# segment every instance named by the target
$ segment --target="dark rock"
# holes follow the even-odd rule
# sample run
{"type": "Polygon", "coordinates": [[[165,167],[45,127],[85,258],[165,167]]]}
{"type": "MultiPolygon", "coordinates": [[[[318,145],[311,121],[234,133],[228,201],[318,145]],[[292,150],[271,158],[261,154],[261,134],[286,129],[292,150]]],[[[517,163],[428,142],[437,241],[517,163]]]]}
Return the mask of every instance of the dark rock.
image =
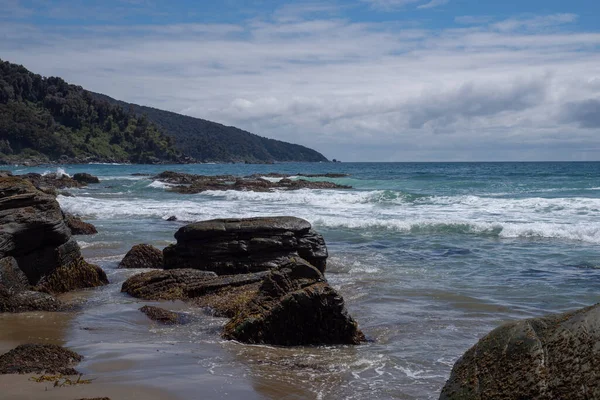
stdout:
{"type": "Polygon", "coordinates": [[[223,333],[223,338],[237,340],[245,343],[283,345],[358,344],[365,339],[357,324],[347,313],[343,299],[335,290],[328,285],[320,271],[301,259],[295,259],[281,266],[278,270],[270,272],[263,281],[256,296],[246,303],[238,314],[226,324],[223,333]]]}
{"type": "Polygon", "coordinates": [[[600,304],[572,312],[524,320],[505,324],[494,330],[483,338],[457,361],[452,370],[451,376],[444,387],[440,396],[442,400],[528,399],[543,400],[562,399],[579,400],[600,398],[600,304]]]}
{"type": "Polygon", "coordinates": [[[101,397],[103,398],[98,397],[96,398],[82,398],[77,400],[111,400],[110,398],[106,397],[101,397]]]}
{"type": "Polygon", "coordinates": [[[186,323],[188,319],[185,314],[178,313],[166,310],[158,307],[152,306],[144,306],[139,310],[147,315],[151,320],[159,322],[166,325],[182,324],[186,323]]]}
{"type": "Polygon", "coordinates": [[[100,182],[99,178],[88,173],[77,173],[73,175],[73,179],[78,182],[88,184],[93,184],[100,183],[100,182]]]}
{"type": "Polygon", "coordinates": [[[179,219],[175,216],[171,216],[167,218],[166,221],[173,222],[173,221],[177,221],[179,219]]]}
{"type": "Polygon", "coordinates": [[[301,257],[318,268],[321,272],[325,271],[326,261],[328,254],[323,237],[311,229],[310,222],[294,217],[266,217],[262,218],[234,219],[221,219],[198,222],[180,228],[175,235],[178,243],[163,249],[165,269],[190,268],[213,271],[220,275],[226,275],[268,270],[276,268],[294,257],[301,257]]]}
{"type": "Polygon", "coordinates": [[[139,176],[143,177],[148,176],[148,177],[153,175],[146,173],[132,173],[131,176],[139,176]]]}
{"type": "Polygon", "coordinates": [[[2,285],[0,283],[0,313],[15,313],[31,311],[61,311],[66,309],[64,304],[49,294],[31,290],[16,291],[7,289],[2,285]]]}
{"type": "Polygon", "coordinates": [[[13,176],[12,172],[7,170],[0,170],[0,177],[8,177],[13,176]]]}
{"type": "Polygon", "coordinates": [[[17,261],[12,257],[6,257],[1,259],[0,260],[0,284],[10,291],[19,291],[28,290],[30,287],[28,279],[18,266],[17,261]]]}
{"type": "Polygon", "coordinates": [[[78,375],[78,372],[72,368],[84,358],[77,353],[56,345],[44,344],[24,344],[0,356],[0,374],[11,374],[38,373],[72,375],[78,375]]]}
{"type": "Polygon", "coordinates": [[[66,224],[61,210],[55,198],[38,190],[29,181],[16,177],[0,178],[0,258],[11,257],[15,259],[18,267],[26,276],[30,285],[39,285],[38,289],[50,293],[61,293],[68,290],[98,286],[107,282],[105,274],[99,267],[86,263],[83,259],[76,241],[71,236],[71,232],[66,224]]]}
{"type": "Polygon", "coordinates": [[[326,173],[324,174],[297,174],[297,176],[307,177],[314,178],[326,177],[327,178],[341,178],[350,176],[349,174],[339,173],[326,173]]]}
{"type": "Polygon", "coordinates": [[[79,258],[76,262],[72,262],[68,264],[61,265],[49,274],[43,277],[35,288],[38,291],[53,294],[65,293],[70,291],[88,288],[103,286],[109,283],[105,272],[97,265],[87,263],[83,258],[79,258]]]}
{"type": "MultiPolygon", "coordinates": [[[[260,174],[256,174],[245,177],[237,177],[230,175],[209,176],[181,173],[170,171],[166,171],[152,178],[152,179],[173,185],[169,190],[184,194],[195,194],[210,190],[221,191],[229,190],[244,191],[269,192],[278,189],[290,190],[307,189],[348,189],[352,187],[348,186],[340,185],[330,182],[317,182],[302,180],[298,180],[282,179],[278,182],[272,182],[263,178],[260,174]]],[[[290,176],[285,174],[270,173],[265,176],[270,177],[277,177],[286,178],[290,176]]]]}
{"type": "Polygon", "coordinates": [[[92,235],[98,233],[97,229],[93,224],[83,221],[78,217],[68,213],[64,214],[65,221],[67,225],[70,229],[73,235],[92,235]]]}
{"type": "Polygon", "coordinates": [[[164,270],[152,271],[133,276],[125,281],[122,286],[122,291],[127,293],[134,297],[146,300],[187,300],[226,287],[241,286],[257,282],[263,279],[265,275],[264,273],[238,275],[234,276],[225,276],[219,277],[213,272],[190,269],[174,269],[172,270],[164,270]]]}
{"type": "Polygon", "coordinates": [[[86,186],[88,183],[79,182],[65,174],[60,174],[52,173],[43,175],[35,173],[30,173],[17,176],[29,181],[37,188],[49,194],[53,191],[57,194],[56,189],[75,188],[80,188],[86,186]]]}
{"type": "Polygon", "coordinates": [[[162,251],[150,245],[144,244],[139,244],[132,247],[119,264],[118,268],[152,268],[163,269],[163,255],[162,251]]]}

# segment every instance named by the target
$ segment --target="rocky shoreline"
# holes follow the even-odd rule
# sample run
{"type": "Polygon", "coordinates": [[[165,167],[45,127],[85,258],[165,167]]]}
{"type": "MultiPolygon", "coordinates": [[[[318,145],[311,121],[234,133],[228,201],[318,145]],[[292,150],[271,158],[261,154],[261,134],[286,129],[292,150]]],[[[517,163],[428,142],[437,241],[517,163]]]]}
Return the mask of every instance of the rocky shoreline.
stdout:
{"type": "MultiPolygon", "coordinates": [[[[347,313],[343,297],[328,284],[326,277],[328,252],[324,238],[306,221],[293,216],[238,219],[221,219],[201,221],[183,226],[175,233],[176,242],[162,250],[146,244],[135,245],[121,261],[119,268],[147,268],[148,272],[136,273],[122,284],[122,292],[141,300],[165,302],[163,307],[145,305],[139,310],[157,324],[177,326],[188,322],[186,315],[169,310],[169,301],[177,300],[227,320],[220,333],[222,338],[245,343],[284,346],[328,345],[359,345],[366,340],[356,321],[347,313]]],[[[457,361],[439,397],[444,400],[467,399],[579,399],[600,398],[600,305],[571,312],[509,323],[501,326],[483,338],[457,361]]],[[[95,234],[95,228],[60,209],[55,197],[63,188],[77,188],[100,182],[87,174],[71,177],[54,174],[13,176],[7,172],[0,172],[0,313],[16,313],[35,310],[54,312],[69,310],[72,306],[57,299],[55,295],[79,289],[98,287],[109,283],[103,269],[84,260],[73,234],[95,234]]],[[[77,374],[73,367],[80,356],[65,349],[31,344],[0,355],[0,374],[35,372],[77,374]],[[45,357],[63,364],[34,364],[45,357]]],[[[257,175],[240,178],[231,176],[208,177],[167,171],[151,178],[180,188],[178,193],[198,193],[205,190],[243,190],[266,191],[290,188],[287,174],[270,174],[265,177],[281,179],[276,183],[257,175]]],[[[339,174],[303,176],[307,178],[343,178],[339,174]]],[[[312,188],[325,188],[311,185],[320,182],[304,181],[312,188]]]]}
{"type": "Polygon", "coordinates": [[[210,190],[215,191],[224,191],[229,190],[242,191],[269,192],[276,189],[283,190],[316,189],[351,189],[351,186],[338,184],[327,181],[311,181],[304,179],[289,179],[296,176],[307,178],[322,178],[343,177],[348,175],[340,174],[310,175],[304,174],[293,175],[272,173],[265,176],[257,175],[258,174],[243,177],[239,177],[231,175],[221,175],[213,176],[190,174],[170,171],[166,171],[151,178],[152,179],[169,185],[168,190],[183,194],[195,194],[210,190]],[[270,180],[265,178],[275,178],[278,180],[270,180]]]}

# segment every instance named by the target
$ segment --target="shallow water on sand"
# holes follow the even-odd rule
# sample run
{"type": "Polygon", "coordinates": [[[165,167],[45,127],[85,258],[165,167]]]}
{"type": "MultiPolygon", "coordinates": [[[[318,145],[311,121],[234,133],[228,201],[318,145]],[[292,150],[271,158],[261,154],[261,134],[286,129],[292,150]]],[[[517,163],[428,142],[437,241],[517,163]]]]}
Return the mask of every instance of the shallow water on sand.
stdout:
{"type": "Polygon", "coordinates": [[[64,209],[84,216],[98,227],[99,235],[78,238],[86,258],[107,270],[111,284],[106,287],[73,295],[86,300],[81,311],[59,317],[1,316],[0,346],[11,347],[22,338],[39,337],[74,349],[86,357],[79,369],[105,383],[158,388],[174,398],[233,399],[436,399],[455,361],[483,335],[505,321],[573,309],[598,302],[600,290],[600,163],[473,163],[469,164],[287,164],[263,166],[231,165],[153,166],[65,166],[67,173],[88,172],[100,176],[101,184],[70,192],[76,197],[58,196],[64,209]],[[137,309],[147,303],[120,293],[121,282],[139,271],[117,271],[116,264],[133,244],[145,242],[161,248],[174,242],[173,233],[188,221],[221,217],[295,214],[310,221],[325,238],[330,254],[326,275],[331,284],[343,294],[349,310],[371,341],[358,347],[340,346],[289,348],[244,345],[219,339],[219,332],[225,321],[180,302],[161,304],[166,308],[191,314],[192,324],[167,328],[151,322],[137,309]],[[258,193],[246,192],[211,192],[194,195],[180,195],[167,192],[164,185],[130,173],[156,173],[168,169],[206,174],[299,173],[349,172],[352,176],[330,180],[356,187],[348,191],[303,190],[295,192],[258,193]],[[177,215],[179,222],[164,221],[171,215],[177,215]]]}

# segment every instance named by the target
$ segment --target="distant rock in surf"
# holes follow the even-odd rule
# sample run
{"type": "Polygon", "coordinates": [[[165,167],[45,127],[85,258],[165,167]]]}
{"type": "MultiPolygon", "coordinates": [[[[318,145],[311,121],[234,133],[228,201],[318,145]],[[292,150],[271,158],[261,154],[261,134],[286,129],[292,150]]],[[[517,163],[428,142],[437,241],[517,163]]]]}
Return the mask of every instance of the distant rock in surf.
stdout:
{"type": "Polygon", "coordinates": [[[132,247],[118,265],[119,268],[163,268],[163,252],[153,246],[146,244],[139,244],[132,247]]]}
{"type": "Polygon", "coordinates": [[[440,400],[528,399],[548,400],[557,399],[583,400],[600,398],[600,304],[577,311],[508,323],[494,330],[483,338],[457,361],[448,380],[441,393],[440,400]]]}
{"type": "Polygon", "coordinates": [[[88,184],[93,184],[100,183],[100,182],[99,178],[88,173],[76,173],[73,175],[73,179],[78,182],[88,184]]]}
{"type": "MultiPolygon", "coordinates": [[[[341,185],[332,182],[324,181],[311,181],[300,179],[289,179],[290,175],[273,173],[267,175],[267,177],[282,178],[277,181],[273,181],[266,179],[259,175],[253,175],[245,177],[238,177],[230,175],[207,176],[166,171],[153,177],[152,179],[172,185],[168,190],[184,194],[195,194],[210,190],[217,191],[233,190],[238,191],[270,192],[276,189],[283,190],[316,189],[351,189],[351,186],[341,185]]],[[[340,174],[327,174],[323,175],[304,175],[307,177],[331,177],[331,175],[338,177],[343,176],[340,174]]]]}
{"type": "Polygon", "coordinates": [[[213,271],[220,275],[236,274],[268,270],[276,268],[295,257],[301,257],[313,265],[323,273],[325,271],[328,254],[323,237],[312,229],[308,221],[294,217],[260,217],[243,219],[218,219],[193,223],[180,228],[175,235],[178,242],[163,249],[165,269],[186,268],[213,271]]]}
{"type": "Polygon", "coordinates": [[[67,225],[70,229],[73,235],[92,235],[98,233],[96,227],[92,224],[84,221],[80,218],[69,213],[64,213],[64,218],[67,225]]]}

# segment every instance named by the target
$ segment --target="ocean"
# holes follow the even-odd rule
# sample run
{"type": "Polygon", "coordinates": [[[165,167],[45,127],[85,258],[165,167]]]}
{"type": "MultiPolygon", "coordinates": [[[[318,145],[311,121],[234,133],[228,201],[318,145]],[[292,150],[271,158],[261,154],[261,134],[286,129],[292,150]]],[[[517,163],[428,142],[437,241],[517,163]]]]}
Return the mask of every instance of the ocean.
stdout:
{"type": "MultiPolygon", "coordinates": [[[[82,310],[60,322],[60,340],[34,328],[49,323],[47,315],[31,316],[30,336],[60,342],[87,357],[78,369],[105,381],[153,387],[166,391],[175,399],[437,399],[455,361],[483,335],[507,321],[574,309],[597,303],[600,298],[600,163],[291,163],[268,165],[218,164],[153,166],[145,165],[62,165],[65,173],[87,172],[99,177],[102,183],[69,191],[73,196],[57,197],[64,210],[81,216],[98,227],[98,235],[77,237],[85,257],[105,269],[112,283],[104,288],[74,294],[87,300],[82,310]],[[175,241],[174,232],[186,223],[204,219],[288,215],[305,218],[324,236],[330,253],[325,277],[343,296],[350,313],[357,320],[370,342],[359,346],[336,346],[285,348],[245,345],[218,338],[224,320],[180,302],[162,304],[166,308],[187,312],[195,318],[193,324],[173,327],[156,326],[137,310],[144,302],[120,293],[121,282],[138,271],[116,269],[117,263],[135,243],[149,243],[161,248],[175,241]],[[351,176],[326,180],[354,187],[350,190],[307,190],[267,193],[227,191],[185,195],[168,192],[166,185],[133,173],[156,174],[165,170],[211,175],[223,174],[244,175],[278,172],[293,174],[345,173],[351,176]],[[178,222],[165,221],[174,214],[178,222]]],[[[57,167],[11,168],[14,173],[55,172],[57,167]]]]}

